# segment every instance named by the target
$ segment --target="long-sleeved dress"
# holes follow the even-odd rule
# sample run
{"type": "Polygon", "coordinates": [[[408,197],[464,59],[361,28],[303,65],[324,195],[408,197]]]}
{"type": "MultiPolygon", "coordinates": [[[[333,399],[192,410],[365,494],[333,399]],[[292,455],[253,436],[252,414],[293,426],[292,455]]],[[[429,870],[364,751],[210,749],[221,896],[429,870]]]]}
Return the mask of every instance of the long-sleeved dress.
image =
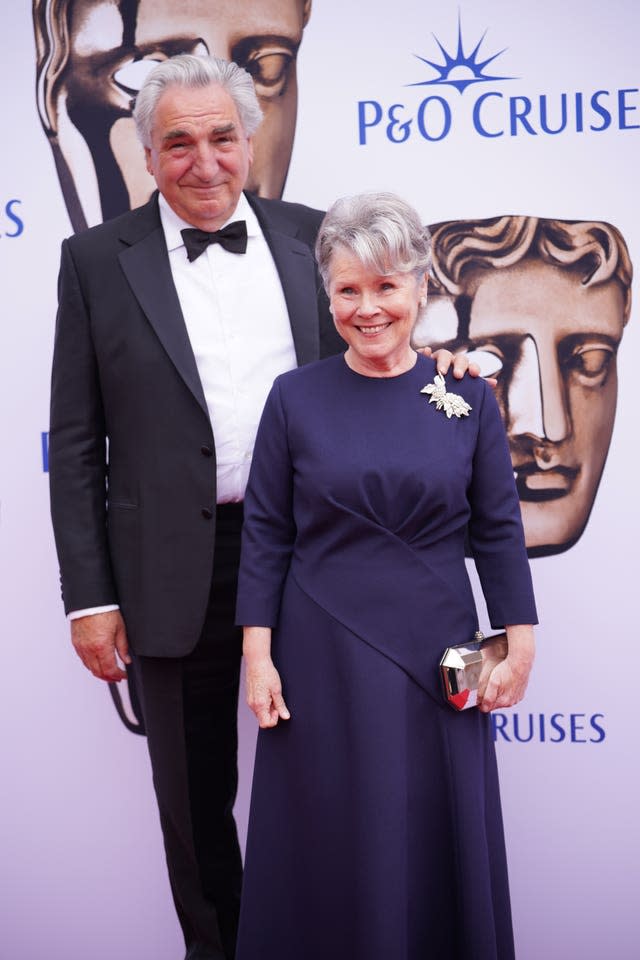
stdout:
{"type": "Polygon", "coordinates": [[[483,381],[446,382],[472,405],[468,417],[448,417],[420,390],[434,379],[435,363],[419,355],[413,369],[393,378],[371,378],[355,373],[340,355],[277,378],[260,424],[246,499],[237,617],[240,624],[274,627],[272,653],[292,719],[259,734],[254,775],[237,960],[509,960],[514,954],[497,771],[489,718],[475,709],[456,714],[441,698],[438,665],[445,646],[470,639],[479,624],[465,564],[465,535],[467,530],[493,627],[537,620],[506,436],[492,391],[483,381]]]}

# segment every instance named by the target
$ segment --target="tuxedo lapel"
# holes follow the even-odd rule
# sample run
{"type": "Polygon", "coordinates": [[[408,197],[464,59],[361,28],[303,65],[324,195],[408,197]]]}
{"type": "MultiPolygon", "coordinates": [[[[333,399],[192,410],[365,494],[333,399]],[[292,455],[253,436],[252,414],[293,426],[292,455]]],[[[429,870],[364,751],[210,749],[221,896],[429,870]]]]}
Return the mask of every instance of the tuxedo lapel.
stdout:
{"type": "Polygon", "coordinates": [[[273,256],[280,278],[288,310],[298,366],[319,359],[319,333],[317,304],[315,296],[316,282],[314,262],[309,250],[305,244],[277,233],[265,234],[273,256]]]}
{"type": "MultiPolygon", "coordinates": [[[[118,256],[126,278],[140,306],[175,367],[203,410],[208,415],[206,402],[171,271],[157,204],[157,194],[147,204],[124,219],[120,236],[125,246],[118,256]]],[[[320,354],[317,290],[318,281],[313,256],[308,244],[297,238],[299,231],[297,223],[286,214],[285,205],[268,204],[249,194],[248,199],[257,215],[279,275],[288,311],[298,365],[318,359],[320,354]]]]}
{"type": "Polygon", "coordinates": [[[272,204],[268,206],[249,193],[247,197],[258,218],[278,272],[287,306],[298,364],[302,365],[318,359],[320,355],[319,326],[317,299],[317,277],[313,255],[307,244],[296,238],[299,231],[297,224],[279,209],[276,211],[272,204]]]}
{"type": "Polygon", "coordinates": [[[127,246],[119,255],[121,266],[133,292],[148,320],[183,380],[207,415],[208,411],[195,360],[171,272],[166,245],[157,207],[157,197],[154,196],[148,204],[136,212],[137,217],[127,222],[121,238],[127,246]]]}

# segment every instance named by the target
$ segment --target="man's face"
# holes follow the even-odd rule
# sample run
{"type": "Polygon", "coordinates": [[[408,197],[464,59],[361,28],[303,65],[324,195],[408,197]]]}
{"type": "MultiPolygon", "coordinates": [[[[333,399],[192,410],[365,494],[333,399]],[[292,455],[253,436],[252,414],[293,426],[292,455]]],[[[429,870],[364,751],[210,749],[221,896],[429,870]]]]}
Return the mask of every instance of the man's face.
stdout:
{"type": "Polygon", "coordinates": [[[478,272],[471,282],[471,308],[468,349],[484,354],[484,372],[497,371],[497,395],[506,426],[521,506],[527,546],[533,553],[550,554],[568,548],[581,534],[589,516],[603,469],[613,429],[617,391],[616,351],[623,332],[623,293],[615,281],[593,286],[583,285],[578,274],[531,259],[509,268],[478,272]]]}
{"type": "Polygon", "coordinates": [[[173,86],[164,91],[156,106],[151,135],[151,148],[145,148],[148,172],[153,176],[160,191],[174,211],[193,226],[209,231],[219,229],[233,213],[247,179],[253,155],[251,141],[245,136],[234,101],[224,89],[217,85],[192,89],[173,86]]]}
{"type": "Polygon", "coordinates": [[[291,155],[297,108],[296,56],[311,0],[193,0],[182,5],[171,0],[142,0],[123,3],[113,0],[69,0],[69,58],[54,97],[51,124],[57,129],[59,149],[72,177],[63,188],[76,229],[84,218],[90,225],[145,202],[153,188],[135,132],[129,104],[154,64],[176,54],[216,55],[237,62],[252,74],[265,118],[254,139],[255,157],[247,187],[267,197],[281,196],[291,155]]]}

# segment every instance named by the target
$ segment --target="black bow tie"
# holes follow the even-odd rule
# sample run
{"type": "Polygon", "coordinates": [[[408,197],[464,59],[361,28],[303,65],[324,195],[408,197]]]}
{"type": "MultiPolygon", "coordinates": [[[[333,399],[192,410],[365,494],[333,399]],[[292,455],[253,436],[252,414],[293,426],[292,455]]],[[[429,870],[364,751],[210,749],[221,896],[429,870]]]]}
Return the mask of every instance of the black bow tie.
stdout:
{"type": "Polygon", "coordinates": [[[247,247],[247,230],[245,221],[234,221],[218,231],[208,232],[193,228],[186,228],[181,231],[189,261],[193,261],[201,255],[210,243],[219,243],[222,247],[230,252],[244,254],[247,247]]]}

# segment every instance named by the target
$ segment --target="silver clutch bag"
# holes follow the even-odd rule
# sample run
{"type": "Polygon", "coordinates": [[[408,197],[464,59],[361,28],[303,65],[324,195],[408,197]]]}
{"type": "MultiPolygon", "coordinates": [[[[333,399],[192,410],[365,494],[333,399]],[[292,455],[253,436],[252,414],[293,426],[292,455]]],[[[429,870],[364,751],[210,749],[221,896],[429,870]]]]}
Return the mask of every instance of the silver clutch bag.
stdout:
{"type": "Polygon", "coordinates": [[[486,638],[481,631],[477,631],[470,642],[447,647],[440,662],[440,670],[445,700],[454,708],[459,711],[476,706],[478,688],[482,677],[490,673],[494,666],[506,657],[508,648],[506,633],[500,633],[486,638]]]}

